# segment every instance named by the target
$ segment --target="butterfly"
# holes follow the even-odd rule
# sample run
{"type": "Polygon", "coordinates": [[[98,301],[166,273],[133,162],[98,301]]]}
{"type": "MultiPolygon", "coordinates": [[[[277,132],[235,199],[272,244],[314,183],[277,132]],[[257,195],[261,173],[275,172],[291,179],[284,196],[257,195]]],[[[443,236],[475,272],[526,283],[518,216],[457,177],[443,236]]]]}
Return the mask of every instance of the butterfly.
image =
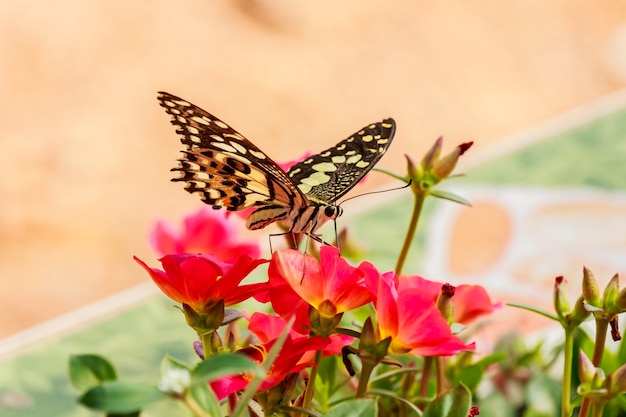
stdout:
{"type": "Polygon", "coordinates": [[[200,195],[201,200],[215,209],[240,210],[257,207],[249,216],[246,222],[247,229],[256,230],[278,221],[291,233],[314,233],[326,220],[333,220],[342,214],[342,209],[335,202],[353,188],[365,174],[371,170],[387,150],[395,134],[395,122],[390,117],[378,123],[370,124],[336,145],[293,166],[286,172],[282,169],[264,152],[224,122],[202,109],[181,98],[165,92],[158,92],[158,101],[171,117],[171,122],[176,128],[184,149],[176,167],[171,170],[179,175],[171,180],[184,182],[187,192],[200,195]]]}

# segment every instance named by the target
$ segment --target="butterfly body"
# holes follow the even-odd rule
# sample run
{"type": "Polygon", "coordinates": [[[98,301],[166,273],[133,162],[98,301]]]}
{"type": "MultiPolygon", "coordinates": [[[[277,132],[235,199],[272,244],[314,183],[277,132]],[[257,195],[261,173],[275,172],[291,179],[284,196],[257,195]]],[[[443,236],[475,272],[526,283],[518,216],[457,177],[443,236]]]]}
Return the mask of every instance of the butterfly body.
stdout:
{"type": "Polygon", "coordinates": [[[178,166],[171,170],[179,174],[172,181],[184,181],[186,191],[199,195],[201,199],[215,209],[240,210],[257,207],[248,218],[246,224],[249,229],[260,229],[279,220],[290,233],[312,233],[326,221],[341,216],[342,209],[334,203],[346,193],[372,168],[385,152],[392,141],[395,130],[395,122],[391,118],[369,125],[336,145],[293,166],[286,172],[255,145],[225,123],[202,109],[180,98],[161,91],[158,97],[160,104],[172,117],[171,121],[181,136],[181,141],[186,147],[183,151],[178,166]]]}

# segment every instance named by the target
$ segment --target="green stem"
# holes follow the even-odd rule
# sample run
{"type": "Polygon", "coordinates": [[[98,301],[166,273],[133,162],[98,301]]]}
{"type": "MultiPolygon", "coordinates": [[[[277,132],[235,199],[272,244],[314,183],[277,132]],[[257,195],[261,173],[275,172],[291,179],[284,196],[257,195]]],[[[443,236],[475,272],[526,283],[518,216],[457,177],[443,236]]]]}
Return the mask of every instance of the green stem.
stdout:
{"type": "MultiPolygon", "coordinates": [[[[600,367],[605,347],[608,328],[610,320],[603,318],[596,318],[595,322],[596,324],[596,334],[592,362],[595,367],[600,367]]],[[[583,398],[579,412],[579,417],[587,417],[589,413],[591,402],[588,397],[583,398]]],[[[594,409],[592,413],[595,417],[598,408],[604,408],[593,406],[594,409]]]]}
{"type": "Polygon", "coordinates": [[[596,319],[596,336],[593,355],[592,362],[595,367],[600,367],[605,347],[607,332],[610,320],[602,319],[596,319]]]}
{"type": "Polygon", "coordinates": [[[571,413],[570,406],[572,376],[573,353],[574,329],[565,328],[564,358],[563,377],[562,402],[562,417],[569,417],[571,413]]]}
{"type": "Polygon", "coordinates": [[[376,365],[374,361],[367,360],[363,360],[362,367],[356,394],[355,397],[358,398],[363,398],[366,392],[369,383],[370,377],[376,365]]]}
{"type": "Polygon", "coordinates": [[[438,396],[444,392],[445,388],[445,382],[443,357],[435,357],[434,360],[435,366],[436,388],[436,395],[438,396]]]}
{"type": "Polygon", "coordinates": [[[418,224],[425,198],[427,194],[423,191],[413,189],[415,198],[412,215],[410,221],[402,248],[396,264],[395,271],[398,276],[400,276],[402,272],[407,256],[417,229],[418,224]]]}
{"type": "Polygon", "coordinates": [[[434,357],[424,357],[424,362],[421,379],[420,384],[419,392],[419,396],[424,398],[427,397],[428,393],[429,381],[432,369],[433,361],[434,357]]]}
{"type": "Polygon", "coordinates": [[[606,402],[600,401],[594,403],[592,409],[592,414],[591,412],[592,417],[602,417],[603,415],[603,411],[604,407],[606,404],[606,402]]]}
{"type": "Polygon", "coordinates": [[[213,356],[214,352],[213,353],[212,342],[212,336],[214,331],[210,331],[212,332],[201,334],[199,335],[202,341],[204,358],[205,360],[213,356]]]}
{"type": "Polygon", "coordinates": [[[190,410],[193,414],[194,416],[201,417],[211,417],[210,415],[206,413],[190,394],[186,395],[182,399],[185,404],[190,410]]]}
{"type": "Polygon", "coordinates": [[[309,409],[311,405],[313,397],[314,392],[315,382],[317,376],[319,364],[322,358],[322,351],[318,350],[315,354],[314,361],[314,365],[311,366],[311,371],[309,379],[307,383],[306,390],[304,398],[302,407],[305,409],[309,409]]]}

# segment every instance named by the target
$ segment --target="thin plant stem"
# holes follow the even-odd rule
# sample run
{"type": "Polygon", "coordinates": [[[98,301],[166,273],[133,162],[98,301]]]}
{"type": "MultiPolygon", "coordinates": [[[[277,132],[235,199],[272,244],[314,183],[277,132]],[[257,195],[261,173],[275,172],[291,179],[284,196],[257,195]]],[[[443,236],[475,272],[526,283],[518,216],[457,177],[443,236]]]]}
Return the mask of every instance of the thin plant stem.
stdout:
{"type": "Polygon", "coordinates": [[[603,355],[605,348],[607,333],[608,328],[610,320],[602,318],[600,319],[596,319],[596,336],[593,355],[592,362],[595,367],[600,367],[603,355]]]}
{"type": "Polygon", "coordinates": [[[414,238],[417,228],[422,209],[426,195],[423,191],[414,189],[414,197],[415,195],[413,210],[412,214],[403,245],[398,258],[395,269],[396,275],[400,276],[404,267],[408,253],[414,238]]]}
{"type": "Polygon", "coordinates": [[[431,374],[433,362],[434,357],[425,357],[424,362],[422,374],[420,382],[419,395],[421,397],[426,398],[428,394],[429,381],[431,374]]]}
{"type": "MultiPolygon", "coordinates": [[[[601,363],[605,347],[607,332],[610,320],[603,318],[596,318],[595,322],[596,324],[596,334],[592,362],[595,367],[599,367],[601,363]]],[[[582,400],[579,412],[579,417],[587,417],[589,414],[591,402],[587,396],[582,400]]],[[[597,406],[593,407],[592,415],[595,416],[597,411],[597,406]]],[[[601,409],[599,414],[601,416],[601,409]]]]}
{"type": "Polygon", "coordinates": [[[434,358],[435,369],[436,387],[436,394],[437,396],[443,393],[445,389],[445,384],[444,365],[443,358],[439,356],[434,358]]]}
{"type": "Polygon", "coordinates": [[[369,383],[370,377],[377,363],[368,360],[364,360],[363,362],[356,393],[354,398],[363,398],[366,392],[369,383]]]}
{"type": "Polygon", "coordinates": [[[319,364],[322,358],[322,352],[323,351],[319,350],[315,352],[314,363],[311,367],[311,371],[309,379],[307,383],[306,390],[304,398],[302,407],[305,409],[309,409],[311,405],[315,389],[314,389],[316,377],[317,377],[319,364]]]}
{"type": "Polygon", "coordinates": [[[572,373],[573,353],[574,329],[566,328],[565,331],[564,356],[563,375],[562,404],[561,408],[562,412],[562,417],[568,417],[571,415],[570,404],[571,393],[572,373]]]}
{"type": "Polygon", "coordinates": [[[209,332],[209,333],[200,334],[201,339],[203,347],[204,360],[205,359],[207,359],[213,356],[212,341],[212,336],[213,332],[209,332]]]}
{"type": "Polygon", "coordinates": [[[182,399],[185,404],[193,414],[194,416],[201,417],[211,417],[210,415],[205,412],[202,408],[195,400],[191,395],[187,395],[182,399]]]}

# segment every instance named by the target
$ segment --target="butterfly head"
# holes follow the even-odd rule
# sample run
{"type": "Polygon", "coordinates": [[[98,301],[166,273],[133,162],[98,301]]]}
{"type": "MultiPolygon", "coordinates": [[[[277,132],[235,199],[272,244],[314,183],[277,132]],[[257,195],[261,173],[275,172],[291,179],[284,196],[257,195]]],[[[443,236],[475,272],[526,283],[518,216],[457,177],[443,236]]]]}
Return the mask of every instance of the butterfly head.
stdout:
{"type": "Polygon", "coordinates": [[[333,220],[342,215],[343,211],[343,209],[338,205],[329,204],[324,207],[324,215],[328,218],[326,219],[333,220]]]}

